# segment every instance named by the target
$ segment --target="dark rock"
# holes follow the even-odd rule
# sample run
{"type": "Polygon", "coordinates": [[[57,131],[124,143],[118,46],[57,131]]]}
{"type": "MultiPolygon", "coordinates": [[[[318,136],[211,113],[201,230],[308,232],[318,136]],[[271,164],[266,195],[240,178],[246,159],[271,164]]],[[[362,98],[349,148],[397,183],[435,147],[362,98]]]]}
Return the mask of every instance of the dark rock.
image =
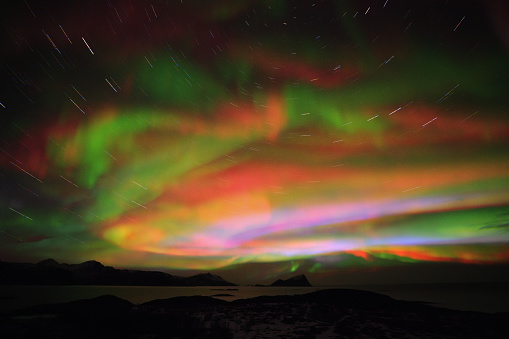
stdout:
{"type": "Polygon", "coordinates": [[[264,296],[230,302],[206,296],[179,297],[155,300],[136,306],[125,300],[109,295],[66,303],[33,307],[0,316],[0,327],[5,337],[14,338],[117,338],[220,338],[243,337],[252,332],[257,337],[388,337],[505,338],[509,337],[509,328],[505,325],[509,319],[509,313],[492,314],[479,312],[463,312],[434,307],[417,302],[396,300],[374,292],[346,289],[330,289],[317,291],[301,295],[264,296]]]}
{"type": "Polygon", "coordinates": [[[133,304],[128,301],[112,295],[104,295],[95,298],[79,300],[65,303],[51,304],[46,304],[29,307],[18,311],[13,312],[13,315],[19,316],[22,315],[43,315],[47,314],[71,316],[72,315],[77,315],[81,316],[86,315],[103,316],[108,314],[117,316],[121,314],[124,314],[131,310],[133,304]]]}
{"type": "Polygon", "coordinates": [[[286,280],[279,279],[271,284],[270,286],[276,286],[295,287],[312,287],[312,286],[309,282],[304,274],[303,274],[291,278],[286,280]]]}
{"type": "Polygon", "coordinates": [[[38,266],[55,267],[59,267],[60,264],[55,260],[51,258],[45,260],[43,260],[35,264],[38,266]]]}

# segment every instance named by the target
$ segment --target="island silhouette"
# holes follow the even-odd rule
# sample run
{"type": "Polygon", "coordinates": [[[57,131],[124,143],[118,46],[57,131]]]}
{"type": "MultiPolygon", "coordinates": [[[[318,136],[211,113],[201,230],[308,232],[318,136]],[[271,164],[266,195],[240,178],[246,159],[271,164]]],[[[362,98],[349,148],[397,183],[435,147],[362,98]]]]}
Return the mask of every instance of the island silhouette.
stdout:
{"type": "Polygon", "coordinates": [[[302,274],[290,278],[285,280],[279,279],[272,283],[270,286],[275,287],[279,286],[284,287],[312,287],[308,280],[304,274],[302,274]]]}

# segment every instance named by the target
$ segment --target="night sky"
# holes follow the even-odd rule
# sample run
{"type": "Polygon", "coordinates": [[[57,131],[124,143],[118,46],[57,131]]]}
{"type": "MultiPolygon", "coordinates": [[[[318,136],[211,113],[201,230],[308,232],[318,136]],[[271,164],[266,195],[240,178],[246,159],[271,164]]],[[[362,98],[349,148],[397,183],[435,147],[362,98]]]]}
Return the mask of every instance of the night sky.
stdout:
{"type": "Polygon", "coordinates": [[[420,271],[436,282],[448,267],[458,272],[457,280],[483,280],[477,275],[485,268],[509,277],[500,268],[509,263],[509,5],[501,1],[287,1],[283,0],[119,1],[45,1],[25,0],[1,4],[0,137],[0,260],[34,263],[50,257],[71,264],[93,259],[114,267],[168,270],[185,274],[199,270],[221,272],[236,283],[257,282],[304,272],[312,283],[373,282],[390,276],[397,280],[420,271]]]}

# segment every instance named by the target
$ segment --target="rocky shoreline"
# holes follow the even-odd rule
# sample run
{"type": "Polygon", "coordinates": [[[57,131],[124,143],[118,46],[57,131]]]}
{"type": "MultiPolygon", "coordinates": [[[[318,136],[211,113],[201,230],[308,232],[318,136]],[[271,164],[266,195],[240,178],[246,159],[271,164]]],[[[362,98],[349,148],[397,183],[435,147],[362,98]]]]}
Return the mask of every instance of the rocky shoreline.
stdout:
{"type": "Polygon", "coordinates": [[[284,296],[264,296],[248,299],[242,299],[229,302],[206,296],[179,297],[155,300],[138,305],[111,295],[60,304],[34,306],[0,316],[0,326],[8,338],[91,338],[262,338],[279,337],[286,338],[303,337],[307,338],[368,337],[391,338],[419,337],[464,338],[509,337],[509,329],[505,325],[509,319],[509,313],[496,313],[466,312],[434,307],[421,302],[400,301],[378,293],[347,289],[330,289],[300,295],[284,296]]]}

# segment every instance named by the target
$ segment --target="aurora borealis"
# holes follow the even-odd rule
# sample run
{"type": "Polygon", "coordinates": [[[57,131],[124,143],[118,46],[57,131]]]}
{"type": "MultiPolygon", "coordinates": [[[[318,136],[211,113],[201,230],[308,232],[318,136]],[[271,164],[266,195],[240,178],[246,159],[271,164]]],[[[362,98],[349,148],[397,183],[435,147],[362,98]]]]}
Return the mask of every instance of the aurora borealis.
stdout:
{"type": "Polygon", "coordinates": [[[207,1],[27,1],[1,10],[3,36],[0,147],[0,260],[35,261],[50,258],[72,263],[95,259],[112,266],[188,270],[228,270],[261,278],[298,270],[326,276],[337,269],[446,262],[485,265],[509,263],[509,100],[509,48],[507,30],[508,6],[496,1],[207,1]],[[266,272],[244,273],[242,264],[273,263],[266,272]]]}

